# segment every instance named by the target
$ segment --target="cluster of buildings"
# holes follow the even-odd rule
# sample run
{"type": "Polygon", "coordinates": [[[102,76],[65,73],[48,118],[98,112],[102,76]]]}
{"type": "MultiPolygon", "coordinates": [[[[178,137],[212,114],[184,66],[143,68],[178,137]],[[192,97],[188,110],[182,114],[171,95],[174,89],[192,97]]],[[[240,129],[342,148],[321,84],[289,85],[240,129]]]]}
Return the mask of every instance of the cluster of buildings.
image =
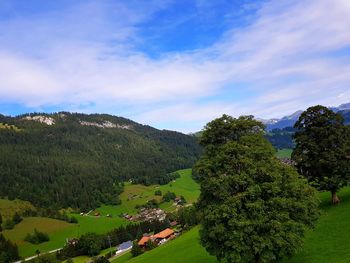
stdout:
{"type": "Polygon", "coordinates": [[[149,243],[150,242],[151,242],[156,245],[160,245],[163,244],[169,240],[173,239],[176,235],[176,234],[172,229],[168,228],[154,235],[145,235],[138,241],[138,245],[142,248],[146,249],[149,243]]]}
{"type": "Polygon", "coordinates": [[[166,212],[159,208],[151,208],[149,209],[145,208],[141,208],[139,214],[135,215],[130,215],[126,213],[123,214],[122,217],[130,221],[154,221],[156,220],[161,221],[165,220],[166,216],[166,212]]]}

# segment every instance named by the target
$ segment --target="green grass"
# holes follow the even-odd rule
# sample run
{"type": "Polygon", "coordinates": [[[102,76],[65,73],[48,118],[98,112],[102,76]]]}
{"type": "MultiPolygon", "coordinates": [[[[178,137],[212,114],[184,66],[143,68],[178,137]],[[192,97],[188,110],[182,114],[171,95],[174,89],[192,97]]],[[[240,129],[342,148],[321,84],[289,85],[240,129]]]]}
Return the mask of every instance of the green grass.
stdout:
{"type": "Polygon", "coordinates": [[[278,149],[277,153],[276,154],[277,157],[284,158],[290,158],[293,150],[291,149],[278,149]]]}
{"type": "Polygon", "coordinates": [[[70,224],[66,222],[49,218],[35,217],[30,217],[26,218],[12,230],[7,230],[3,232],[6,237],[15,242],[16,242],[19,248],[20,257],[28,257],[34,255],[36,250],[38,249],[42,252],[47,252],[61,247],[65,244],[66,238],[78,237],[87,232],[104,233],[118,227],[123,224],[128,224],[126,220],[118,218],[94,217],[75,215],[79,222],[78,224],[70,224]],[[38,230],[49,234],[50,240],[51,241],[36,245],[26,242],[23,239],[27,233],[33,232],[34,228],[38,229],[38,230]]]}
{"type": "MultiPolygon", "coordinates": [[[[350,226],[350,188],[345,188],[339,194],[342,201],[339,205],[335,206],[330,205],[330,193],[320,193],[321,205],[320,205],[322,213],[315,229],[309,231],[306,236],[303,248],[293,258],[283,261],[285,263],[346,263],[350,262],[350,244],[349,240],[350,226]]],[[[131,258],[130,253],[113,261],[113,263],[136,263],[140,262],[145,263],[150,262],[181,263],[189,263],[194,262],[198,263],[217,262],[215,258],[209,255],[199,244],[198,226],[174,240],[164,245],[135,258],[131,258]]]]}
{"type": "Polygon", "coordinates": [[[145,263],[155,263],[153,262],[171,263],[182,262],[180,263],[191,262],[216,263],[217,261],[215,257],[209,255],[205,250],[199,243],[198,236],[198,227],[195,227],[174,240],[167,243],[138,257],[131,258],[130,253],[123,258],[118,258],[112,262],[115,263],[120,263],[125,262],[132,263],[136,263],[140,262],[145,263]]]}
{"type": "Polygon", "coordinates": [[[324,193],[320,194],[321,202],[322,214],[315,229],[307,234],[303,248],[299,253],[289,260],[285,261],[287,263],[329,263],[327,262],[336,263],[341,263],[350,262],[350,244],[349,240],[350,228],[350,188],[344,188],[339,194],[342,202],[336,206],[330,206],[330,193],[324,193]]]}
{"type": "Polygon", "coordinates": [[[0,199],[0,212],[4,220],[5,219],[10,219],[16,212],[21,213],[25,210],[27,209],[30,210],[35,210],[35,207],[29,202],[16,199],[11,201],[7,199],[0,199]]]}
{"type": "Polygon", "coordinates": [[[30,256],[35,255],[35,251],[38,249],[42,252],[46,252],[63,246],[65,242],[66,236],[73,231],[75,226],[66,222],[58,220],[48,218],[34,217],[23,218],[25,219],[17,225],[16,225],[14,229],[10,230],[3,231],[4,236],[17,244],[19,248],[19,253],[21,257],[26,257],[30,256]],[[42,232],[48,233],[51,241],[36,245],[26,242],[23,240],[27,233],[32,233],[35,228],[42,232]]]}
{"type": "MultiPolygon", "coordinates": [[[[67,238],[78,237],[87,232],[105,233],[124,224],[130,223],[118,215],[125,212],[132,214],[137,212],[134,206],[142,204],[153,198],[162,199],[158,196],[154,196],[154,191],[158,189],[164,193],[168,191],[174,192],[178,195],[183,195],[189,203],[196,201],[199,195],[199,186],[192,178],[190,169],[179,171],[181,177],[174,182],[161,186],[147,186],[127,184],[124,191],[121,195],[122,204],[117,206],[109,206],[105,205],[96,210],[101,213],[101,217],[96,217],[92,216],[94,212],[89,216],[82,216],[78,214],[68,214],[78,219],[79,224],[69,224],[65,222],[42,217],[26,218],[12,230],[4,231],[5,236],[18,244],[21,257],[28,257],[34,255],[38,248],[42,253],[59,248],[63,246],[67,238]],[[31,232],[35,229],[48,233],[50,237],[50,241],[38,245],[34,245],[23,241],[26,234],[31,232]],[[138,197],[128,201],[128,197],[136,194],[138,197]],[[111,214],[112,218],[105,217],[107,214],[111,214]]],[[[20,211],[31,204],[29,202],[17,201],[12,201],[0,199],[1,214],[12,214],[16,211],[20,211]]],[[[168,211],[174,209],[171,202],[161,204],[162,208],[168,211]]]]}
{"type": "Polygon", "coordinates": [[[127,262],[132,259],[132,256],[130,252],[128,252],[118,257],[111,262],[113,263],[122,263],[127,262]]]}
{"type": "MultiPolygon", "coordinates": [[[[131,184],[129,183],[125,185],[123,193],[120,196],[121,201],[121,205],[114,206],[110,206],[104,205],[94,211],[95,212],[100,212],[104,216],[109,214],[115,217],[123,213],[136,214],[137,212],[134,206],[145,204],[149,200],[154,199],[161,200],[162,196],[155,196],[154,193],[157,190],[161,190],[163,194],[169,191],[174,192],[177,196],[183,195],[188,203],[192,203],[196,201],[199,196],[200,192],[199,186],[192,178],[191,169],[179,170],[180,178],[176,179],[175,182],[171,182],[165,185],[157,185],[147,186],[136,184],[138,185],[131,184]]],[[[172,206],[172,202],[168,202],[160,205],[161,208],[167,211],[170,211],[176,208],[172,206]]]]}

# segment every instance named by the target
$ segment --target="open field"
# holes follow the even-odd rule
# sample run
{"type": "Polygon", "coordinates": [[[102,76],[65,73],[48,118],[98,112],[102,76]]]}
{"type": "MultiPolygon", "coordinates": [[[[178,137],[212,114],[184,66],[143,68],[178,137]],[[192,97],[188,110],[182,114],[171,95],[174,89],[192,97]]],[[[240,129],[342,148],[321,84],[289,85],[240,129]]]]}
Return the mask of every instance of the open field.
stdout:
{"type": "MultiPolygon", "coordinates": [[[[290,259],[286,259],[283,263],[343,263],[350,262],[350,242],[347,240],[350,232],[350,188],[346,188],[341,191],[339,195],[342,201],[338,206],[334,206],[330,205],[330,194],[326,192],[320,194],[322,214],[315,229],[308,232],[305,239],[305,243],[302,250],[290,259]]],[[[135,263],[141,262],[143,263],[159,261],[159,259],[166,263],[189,263],[194,262],[198,263],[217,262],[215,258],[208,255],[206,251],[199,245],[198,234],[198,226],[173,241],[133,259],[129,253],[113,261],[113,263],[124,263],[122,262],[135,263]]]]}
{"type": "Polygon", "coordinates": [[[73,215],[78,219],[79,223],[77,224],[70,224],[66,222],[49,218],[35,217],[30,217],[26,218],[12,230],[7,230],[3,232],[6,237],[18,244],[20,256],[23,257],[28,257],[34,255],[36,250],[38,249],[42,252],[47,252],[61,247],[65,244],[66,238],[76,237],[88,232],[105,233],[123,224],[127,224],[128,222],[120,218],[92,217],[87,216],[73,215]],[[50,238],[50,241],[37,245],[26,242],[23,240],[27,233],[33,232],[34,228],[38,229],[40,231],[48,233],[50,238]]]}
{"type": "Polygon", "coordinates": [[[217,262],[216,258],[208,254],[203,247],[199,244],[198,235],[198,227],[195,227],[181,236],[174,240],[144,254],[135,258],[131,258],[130,253],[113,261],[113,263],[120,263],[125,262],[132,263],[136,263],[140,262],[145,263],[158,261],[163,263],[184,262],[194,262],[198,263],[201,262],[206,263],[217,262]]]}
{"type": "Polygon", "coordinates": [[[6,199],[0,199],[0,212],[4,220],[9,219],[17,212],[21,213],[26,210],[35,210],[35,207],[29,202],[16,199],[11,201],[6,199]]]}
{"type": "Polygon", "coordinates": [[[36,250],[38,249],[42,252],[50,251],[54,249],[62,247],[65,244],[66,236],[74,231],[75,226],[66,222],[58,220],[48,218],[34,217],[27,217],[29,218],[24,218],[22,222],[15,226],[15,228],[11,230],[7,230],[3,232],[4,236],[9,239],[17,243],[19,249],[19,253],[21,257],[28,257],[34,255],[36,250]],[[35,227],[38,230],[49,234],[50,240],[51,241],[36,245],[26,242],[23,240],[27,233],[32,233],[35,227]]]}
{"type": "Polygon", "coordinates": [[[276,154],[277,157],[284,158],[290,158],[293,150],[291,149],[279,149],[276,154]]]}
{"type": "MultiPolygon", "coordinates": [[[[160,196],[155,196],[154,193],[157,190],[161,190],[163,194],[169,191],[174,192],[177,196],[183,195],[188,203],[192,203],[196,201],[199,196],[200,190],[199,186],[192,178],[191,173],[191,169],[179,170],[181,177],[170,183],[165,185],[153,185],[149,186],[129,184],[129,183],[125,185],[123,193],[119,196],[122,202],[121,205],[114,206],[110,206],[104,205],[99,208],[94,212],[100,212],[104,216],[108,214],[112,215],[114,217],[126,212],[126,213],[133,214],[137,213],[137,209],[135,209],[135,206],[145,204],[148,200],[155,199],[160,201],[162,197],[160,196]]],[[[168,202],[160,205],[161,208],[165,210],[170,211],[174,209],[172,206],[172,202],[168,202]]]]}
{"type": "Polygon", "coordinates": [[[341,263],[350,262],[350,244],[349,240],[350,226],[350,188],[345,188],[340,193],[341,203],[336,206],[330,206],[330,193],[327,192],[320,194],[322,214],[315,229],[307,234],[303,248],[300,252],[291,259],[284,262],[287,263],[330,263],[328,262],[337,263],[341,263]]]}

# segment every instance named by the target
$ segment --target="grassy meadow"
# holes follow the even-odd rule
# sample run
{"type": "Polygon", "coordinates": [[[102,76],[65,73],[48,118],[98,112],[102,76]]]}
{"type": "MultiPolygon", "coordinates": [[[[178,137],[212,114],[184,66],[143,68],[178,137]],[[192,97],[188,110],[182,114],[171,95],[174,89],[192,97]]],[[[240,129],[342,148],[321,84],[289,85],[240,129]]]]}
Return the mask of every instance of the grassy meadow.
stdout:
{"type": "Polygon", "coordinates": [[[209,255],[205,250],[199,243],[198,227],[195,227],[174,240],[167,243],[138,257],[132,258],[130,253],[124,255],[111,262],[116,263],[121,263],[125,262],[132,263],[136,263],[140,262],[145,263],[152,263],[156,261],[164,263],[183,262],[183,263],[187,262],[190,263],[194,262],[199,263],[199,262],[212,263],[216,263],[217,261],[215,257],[209,255]]]}
{"type": "Polygon", "coordinates": [[[2,231],[5,237],[17,243],[19,250],[20,256],[24,258],[34,255],[36,250],[38,249],[42,252],[47,252],[62,247],[65,243],[66,239],[79,236],[88,232],[104,233],[117,227],[123,224],[127,224],[127,221],[118,217],[114,218],[73,215],[78,219],[78,224],[71,224],[64,221],[54,219],[39,217],[25,217],[22,222],[15,226],[15,229],[2,231]],[[48,233],[51,241],[36,245],[30,243],[23,240],[27,233],[31,233],[35,228],[43,232],[48,233]]]}
{"type": "MultiPolygon", "coordinates": [[[[120,197],[121,201],[121,205],[112,206],[104,205],[94,211],[92,214],[96,212],[100,212],[102,216],[109,214],[115,217],[123,213],[136,214],[137,210],[134,206],[145,204],[148,200],[155,199],[159,201],[162,199],[162,196],[157,196],[153,194],[157,190],[161,190],[163,195],[166,191],[174,192],[178,196],[183,195],[188,203],[192,203],[196,201],[199,196],[200,192],[199,186],[192,178],[191,169],[186,169],[178,171],[180,175],[176,180],[165,185],[156,185],[146,186],[137,184],[133,184],[129,183],[125,184],[124,190],[120,197]]],[[[167,211],[171,211],[176,208],[172,206],[173,202],[168,202],[160,205],[160,209],[161,208],[167,211]]]]}
{"type": "MultiPolygon", "coordinates": [[[[342,201],[339,205],[333,207],[330,203],[330,194],[326,192],[320,194],[321,206],[321,216],[315,229],[309,231],[306,236],[303,248],[292,258],[284,260],[283,263],[346,263],[350,262],[350,243],[348,238],[350,231],[350,188],[345,188],[339,194],[342,201]]],[[[132,258],[130,252],[114,260],[113,263],[136,263],[140,262],[145,263],[159,261],[166,263],[190,263],[194,262],[199,263],[218,262],[215,258],[211,256],[200,246],[199,241],[198,226],[174,240],[164,245],[135,258],[132,258]]]]}
{"type": "Polygon", "coordinates": [[[282,158],[290,158],[293,150],[291,149],[278,149],[277,153],[276,154],[277,157],[282,158]]]}

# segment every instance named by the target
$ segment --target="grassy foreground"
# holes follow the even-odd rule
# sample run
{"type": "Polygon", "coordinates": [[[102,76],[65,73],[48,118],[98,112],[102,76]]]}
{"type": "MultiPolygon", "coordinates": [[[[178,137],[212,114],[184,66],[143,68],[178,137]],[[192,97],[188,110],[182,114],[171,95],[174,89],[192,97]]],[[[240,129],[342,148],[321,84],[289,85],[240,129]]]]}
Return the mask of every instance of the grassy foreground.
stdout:
{"type": "MultiPolygon", "coordinates": [[[[349,240],[350,226],[350,188],[345,188],[338,194],[343,201],[337,206],[330,205],[330,193],[320,193],[322,214],[315,229],[309,231],[306,236],[303,248],[292,259],[287,259],[282,263],[345,263],[350,262],[350,244],[349,240]]],[[[194,262],[198,263],[217,262],[215,258],[211,256],[200,246],[199,241],[198,226],[173,241],[135,258],[131,258],[130,252],[117,259],[112,263],[121,263],[125,262],[132,263],[136,263],[140,262],[145,263],[151,262],[180,263],[190,263],[194,262]]]]}
{"type": "Polygon", "coordinates": [[[142,255],[131,259],[130,253],[127,254],[113,261],[113,263],[120,263],[124,262],[133,263],[147,263],[160,262],[164,263],[183,262],[195,262],[216,263],[217,261],[215,257],[209,255],[205,250],[199,243],[198,227],[195,227],[181,236],[174,240],[161,246],[142,255]]]}

